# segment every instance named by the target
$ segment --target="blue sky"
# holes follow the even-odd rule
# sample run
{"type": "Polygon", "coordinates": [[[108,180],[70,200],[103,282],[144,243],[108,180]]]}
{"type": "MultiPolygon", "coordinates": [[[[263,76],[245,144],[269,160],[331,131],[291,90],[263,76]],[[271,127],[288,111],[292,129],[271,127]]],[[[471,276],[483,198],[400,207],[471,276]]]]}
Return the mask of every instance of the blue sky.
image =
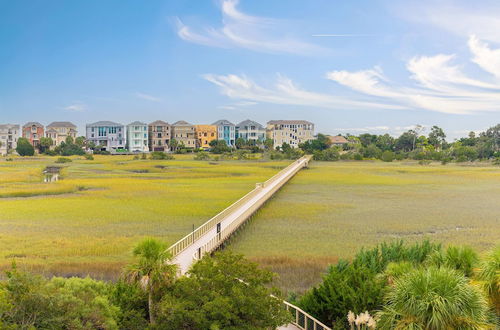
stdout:
{"type": "Polygon", "coordinates": [[[24,123],[30,121],[48,122],[67,120],[77,123],[82,133],[85,123],[100,120],[111,120],[126,124],[136,120],[148,122],[158,119],[174,122],[181,119],[196,123],[209,123],[222,118],[237,122],[248,118],[263,122],[273,119],[306,119],[316,123],[317,131],[328,133],[388,133],[397,135],[415,124],[438,125],[446,129],[450,139],[492,126],[500,121],[500,3],[496,1],[361,0],[357,1],[323,0],[174,0],[164,1],[88,0],[84,1],[0,0],[0,122],[24,123]]]}

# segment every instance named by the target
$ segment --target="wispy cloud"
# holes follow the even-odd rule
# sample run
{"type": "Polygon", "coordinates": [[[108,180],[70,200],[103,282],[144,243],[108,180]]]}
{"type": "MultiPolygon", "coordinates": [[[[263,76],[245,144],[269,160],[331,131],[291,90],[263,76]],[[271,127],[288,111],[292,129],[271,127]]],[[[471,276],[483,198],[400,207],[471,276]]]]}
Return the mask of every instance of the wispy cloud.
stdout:
{"type": "Polygon", "coordinates": [[[253,102],[259,102],[275,104],[325,108],[330,109],[367,109],[371,108],[388,109],[402,109],[402,106],[379,102],[371,102],[357,101],[342,97],[328,94],[313,92],[303,89],[297,85],[290,79],[282,75],[278,75],[275,83],[269,87],[264,87],[256,83],[247,77],[232,74],[224,75],[207,74],[202,76],[208,81],[216,85],[220,88],[221,93],[232,99],[236,99],[253,102]]]}
{"type": "Polygon", "coordinates": [[[151,95],[139,92],[135,93],[135,95],[138,98],[154,102],[161,102],[162,100],[162,99],[151,95]]]}
{"type": "Polygon", "coordinates": [[[72,112],[80,112],[85,110],[86,109],[86,105],[80,102],[76,102],[72,104],[67,106],[63,107],[64,110],[72,112]]]}
{"type": "Polygon", "coordinates": [[[480,6],[477,2],[469,1],[427,1],[418,1],[417,5],[413,6],[402,5],[400,9],[401,16],[413,21],[435,26],[461,37],[465,37],[474,34],[485,40],[496,42],[500,42],[500,5],[499,1],[486,3],[481,2],[480,6]]]}
{"type": "Polygon", "coordinates": [[[237,9],[238,0],[224,0],[221,2],[222,22],[222,26],[218,28],[210,27],[205,27],[198,30],[184,24],[179,17],[176,20],[178,36],[184,40],[195,43],[207,46],[225,48],[244,48],[259,52],[270,53],[288,53],[302,55],[309,55],[328,54],[330,51],[317,45],[288,36],[288,25],[286,21],[263,17],[253,16],[243,13],[237,9]]]}
{"type": "Polygon", "coordinates": [[[500,78],[500,50],[492,50],[489,45],[479,40],[473,35],[469,40],[469,47],[473,56],[472,61],[492,76],[487,79],[481,80],[472,78],[466,75],[460,66],[453,64],[456,59],[455,55],[440,54],[433,56],[418,56],[411,59],[406,65],[414,84],[409,86],[399,85],[391,82],[378,67],[368,70],[354,72],[344,71],[332,71],[327,73],[327,78],[351,89],[384,102],[392,100],[395,104],[414,109],[423,109],[452,114],[468,114],[487,111],[496,112],[500,111],[500,81],[496,78],[500,78]]]}

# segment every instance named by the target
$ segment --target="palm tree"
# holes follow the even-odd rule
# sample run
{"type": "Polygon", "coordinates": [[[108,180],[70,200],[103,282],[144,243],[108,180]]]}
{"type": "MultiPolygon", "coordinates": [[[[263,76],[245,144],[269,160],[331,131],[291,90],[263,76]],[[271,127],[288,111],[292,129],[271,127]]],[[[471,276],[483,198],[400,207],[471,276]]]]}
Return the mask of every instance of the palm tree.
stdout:
{"type": "Polygon", "coordinates": [[[478,274],[478,277],[482,284],[484,289],[488,295],[492,304],[495,308],[498,315],[500,315],[500,246],[497,246],[488,256],[485,261],[484,261],[478,274]]]}
{"type": "Polygon", "coordinates": [[[150,323],[155,325],[155,295],[159,289],[164,288],[172,284],[175,278],[177,266],[170,263],[171,259],[171,255],[167,250],[167,245],[154,239],[145,239],[134,248],[133,253],[137,259],[136,263],[130,265],[126,267],[124,276],[126,281],[130,283],[139,284],[142,289],[148,294],[148,306],[150,323]]]}
{"type": "Polygon", "coordinates": [[[382,311],[377,314],[379,329],[426,329],[430,330],[447,329],[483,329],[488,327],[489,311],[486,298],[480,288],[475,286],[461,273],[448,268],[432,266],[426,269],[417,269],[395,280],[395,284],[386,295],[386,303],[382,311]]]}

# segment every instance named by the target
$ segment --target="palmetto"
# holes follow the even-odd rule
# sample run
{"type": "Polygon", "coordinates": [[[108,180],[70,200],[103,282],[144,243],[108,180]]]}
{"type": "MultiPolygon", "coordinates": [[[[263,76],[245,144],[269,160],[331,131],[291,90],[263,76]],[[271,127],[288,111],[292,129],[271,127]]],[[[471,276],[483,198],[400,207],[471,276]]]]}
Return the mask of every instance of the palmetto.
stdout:
{"type": "Polygon", "coordinates": [[[155,324],[155,293],[162,288],[168,287],[174,280],[176,272],[176,266],[169,263],[171,256],[167,250],[167,246],[163,243],[153,239],[145,239],[136,246],[132,253],[137,257],[136,263],[130,265],[125,269],[124,278],[130,283],[134,283],[139,284],[142,289],[148,293],[148,303],[150,323],[155,324]]]}
{"type": "Polygon", "coordinates": [[[479,288],[471,284],[465,276],[455,270],[443,267],[439,268],[432,266],[426,269],[417,269],[395,280],[394,285],[386,296],[386,305],[378,314],[378,328],[383,329],[427,329],[431,330],[446,329],[481,329],[488,328],[488,306],[485,296],[479,288]]]}

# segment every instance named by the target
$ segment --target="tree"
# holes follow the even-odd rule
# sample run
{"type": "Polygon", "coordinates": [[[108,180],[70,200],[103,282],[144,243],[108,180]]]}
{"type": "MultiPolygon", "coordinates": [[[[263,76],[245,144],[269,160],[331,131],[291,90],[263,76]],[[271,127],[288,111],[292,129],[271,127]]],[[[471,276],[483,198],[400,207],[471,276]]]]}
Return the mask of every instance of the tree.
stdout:
{"type": "Polygon", "coordinates": [[[306,141],[306,142],[299,145],[300,148],[305,152],[311,154],[315,152],[316,151],[322,151],[330,147],[331,143],[329,138],[321,133],[317,135],[316,139],[306,141]]]}
{"type": "Polygon", "coordinates": [[[177,149],[179,145],[179,141],[175,139],[172,138],[170,141],[169,145],[171,149],[171,150],[175,152],[177,149]]]}
{"type": "Polygon", "coordinates": [[[212,140],[209,144],[211,148],[211,152],[215,153],[216,154],[220,154],[231,151],[231,149],[227,144],[225,140],[212,140]]]}
{"type": "Polygon", "coordinates": [[[65,140],[65,143],[69,145],[74,144],[74,140],[72,136],[67,136],[65,140]]]}
{"type": "Polygon", "coordinates": [[[263,143],[266,150],[272,150],[274,145],[274,143],[273,139],[267,138],[266,138],[263,143]]]}
{"type": "Polygon", "coordinates": [[[436,150],[440,150],[445,142],[446,134],[445,134],[443,129],[435,125],[433,126],[432,126],[431,130],[428,136],[428,142],[436,148],[436,150]]]}
{"type": "Polygon", "coordinates": [[[177,280],[174,284],[170,294],[168,294],[162,299],[160,312],[158,320],[158,327],[163,329],[274,329],[290,321],[290,314],[282,306],[281,294],[278,290],[269,287],[274,276],[271,272],[260,268],[257,264],[247,261],[241,255],[237,255],[225,253],[217,253],[212,257],[205,257],[193,265],[188,275],[177,280]]]}
{"type": "Polygon", "coordinates": [[[34,148],[31,144],[28,139],[24,138],[19,138],[17,144],[16,150],[19,155],[22,156],[33,156],[34,154],[34,148]]]}
{"type": "Polygon", "coordinates": [[[236,139],[235,144],[236,148],[239,149],[244,148],[246,145],[246,141],[242,138],[240,137],[236,139]]]}
{"type": "Polygon", "coordinates": [[[386,304],[378,315],[379,319],[378,324],[381,329],[427,329],[431,330],[448,329],[481,329],[494,325],[488,324],[488,304],[482,292],[475,286],[469,283],[468,279],[456,271],[446,268],[431,267],[427,269],[417,269],[395,280],[395,284],[386,295],[386,304]]]}
{"type": "Polygon", "coordinates": [[[148,295],[148,303],[149,319],[151,324],[155,325],[156,305],[159,295],[159,291],[173,284],[177,268],[176,265],[170,264],[171,257],[165,244],[154,239],[145,239],[134,248],[133,253],[137,259],[136,263],[129,265],[125,270],[125,278],[127,282],[138,284],[148,295]]]}
{"type": "Polygon", "coordinates": [[[430,255],[428,263],[438,267],[447,267],[462,272],[466,276],[470,278],[473,274],[474,270],[478,264],[479,258],[477,254],[471,247],[465,246],[449,246],[445,251],[439,250],[430,255]]]}
{"type": "Polygon", "coordinates": [[[376,139],[375,145],[380,149],[383,151],[392,151],[394,148],[395,139],[393,137],[386,133],[386,134],[378,136],[376,139]]]}
{"type": "Polygon", "coordinates": [[[75,139],[74,144],[75,144],[81,148],[83,148],[85,146],[86,138],[84,136],[80,136],[75,139]]]}
{"type": "Polygon", "coordinates": [[[410,130],[410,131],[405,132],[396,140],[395,147],[396,150],[399,151],[409,152],[409,151],[413,150],[414,145],[414,141],[415,141],[417,137],[415,131],[410,130]]]}
{"type": "Polygon", "coordinates": [[[48,151],[53,144],[53,140],[49,137],[41,137],[40,140],[40,142],[38,146],[39,150],[40,153],[44,153],[48,151]]]}

